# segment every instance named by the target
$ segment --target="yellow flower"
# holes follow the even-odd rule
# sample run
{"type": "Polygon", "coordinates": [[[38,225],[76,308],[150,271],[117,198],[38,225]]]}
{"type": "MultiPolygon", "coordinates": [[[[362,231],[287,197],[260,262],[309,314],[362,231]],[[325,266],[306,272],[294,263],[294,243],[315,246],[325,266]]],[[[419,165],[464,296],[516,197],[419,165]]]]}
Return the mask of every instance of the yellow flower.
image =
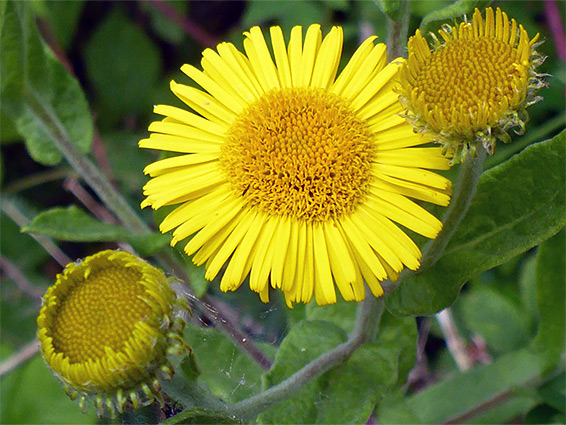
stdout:
{"type": "Polygon", "coordinates": [[[418,147],[430,140],[415,133],[401,114],[402,106],[392,89],[398,82],[400,63],[387,64],[386,47],[371,37],[362,44],[337,78],[343,39],[342,29],[336,26],[323,39],[319,25],[309,26],[304,39],[301,27],[293,27],[287,47],[280,27],[270,28],[273,57],[258,26],[245,33],[245,55],[228,42],[203,52],[202,71],[185,64],[181,69],[204,90],[172,82],[171,89],[192,111],[164,105],[155,106],[155,112],[166,118],[150,125],[151,136],[140,141],[139,146],[184,154],[155,162],[143,170],[153,178],[143,187],[146,198],[142,205],[156,208],[180,204],[159,225],[162,233],[174,229],[172,245],[193,235],[184,248],[198,266],[206,262],[206,278],[212,280],[227,263],[220,285],[223,291],[236,290],[249,274],[249,286],[267,303],[270,287],[282,289],[289,307],[294,302],[309,302],[314,294],[318,305],[336,303],[335,283],[344,299],[360,301],[365,297],[364,280],[376,297],[384,293],[379,281],[397,275],[404,267],[419,268],[420,250],[396,223],[432,239],[442,229],[440,221],[408,197],[447,206],[451,190],[450,181],[426,169],[446,169],[450,166],[438,147],[418,147]]]}
{"type": "Polygon", "coordinates": [[[408,59],[402,73],[401,99],[407,109],[407,117],[419,132],[428,133],[450,153],[454,155],[454,162],[462,161],[468,152],[475,156],[478,143],[482,143],[489,154],[493,154],[497,140],[509,142],[508,130],[518,126],[518,133],[523,133],[528,116],[525,109],[540,99],[534,92],[545,85],[534,70],[545,60],[535,50],[539,34],[530,40],[525,29],[512,19],[510,23],[507,15],[497,8],[495,15],[492,8],[487,8],[484,20],[480,11],[476,8],[472,22],[463,22],[455,26],[444,25],[439,32],[442,42],[433,33],[433,50],[418,30],[408,43],[408,59]]]}
{"type": "Polygon", "coordinates": [[[134,408],[149,404],[157,398],[161,401],[159,378],[169,379],[174,372],[166,355],[183,353],[188,349],[182,339],[183,321],[180,315],[183,304],[171,289],[164,273],[141,259],[126,252],[106,250],[89,257],[80,262],[69,264],[46,293],[38,319],[38,334],[44,359],[52,371],[65,385],[65,390],[72,399],[79,398],[82,411],[86,399],[93,399],[100,417],[107,411],[114,417],[116,411],[123,412],[129,401],[134,408]]]}

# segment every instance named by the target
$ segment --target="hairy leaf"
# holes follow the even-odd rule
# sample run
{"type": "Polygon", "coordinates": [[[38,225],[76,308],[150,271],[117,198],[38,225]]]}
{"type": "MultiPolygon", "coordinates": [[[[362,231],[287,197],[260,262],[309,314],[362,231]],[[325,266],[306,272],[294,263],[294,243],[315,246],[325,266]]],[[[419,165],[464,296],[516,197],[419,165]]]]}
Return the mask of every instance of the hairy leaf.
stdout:
{"type": "Polygon", "coordinates": [[[442,9],[434,11],[425,16],[422,21],[420,27],[421,32],[425,35],[430,31],[432,31],[434,25],[446,20],[456,19],[460,21],[464,18],[464,15],[472,13],[476,7],[483,13],[483,9],[489,5],[493,0],[459,0],[442,9]]]}
{"type": "Polygon", "coordinates": [[[566,325],[565,321],[566,313],[565,298],[566,274],[566,233],[564,229],[552,238],[544,242],[539,248],[536,273],[537,293],[536,299],[540,320],[537,334],[534,342],[534,346],[544,359],[545,367],[553,368],[564,353],[566,338],[564,329],[566,325]]]}
{"type": "Polygon", "coordinates": [[[462,295],[461,300],[462,319],[468,330],[482,336],[491,352],[500,353],[514,351],[525,346],[529,338],[528,318],[518,305],[502,294],[489,286],[479,286],[462,295]]]}
{"type": "MultiPolygon", "coordinates": [[[[396,383],[398,374],[398,360],[400,347],[397,341],[388,342],[384,340],[377,343],[368,343],[363,345],[345,362],[304,386],[295,396],[261,414],[258,419],[260,423],[366,423],[375,405],[383,395],[387,389],[396,383]]],[[[322,354],[346,340],[342,329],[329,322],[319,321],[304,321],[294,327],[282,343],[272,368],[264,377],[264,382],[268,388],[281,382],[322,354]]]]}
{"type": "Polygon", "coordinates": [[[71,76],[48,48],[42,43],[27,2],[18,2],[9,1],[2,3],[0,38],[2,46],[0,57],[2,80],[0,84],[4,111],[14,120],[17,130],[25,140],[27,149],[34,160],[46,165],[55,165],[63,158],[56,146],[57,141],[64,141],[72,144],[82,152],[89,152],[93,136],[93,124],[85,97],[77,80],[71,76]]]}
{"type": "Polygon", "coordinates": [[[258,393],[261,389],[260,380],[263,369],[253,361],[220,332],[214,329],[207,329],[189,325],[185,332],[187,341],[194,351],[201,373],[200,378],[206,383],[213,395],[227,402],[234,403],[258,393]]]}
{"type": "MultiPolygon", "coordinates": [[[[345,333],[338,327],[328,322],[318,321],[303,321],[293,327],[281,344],[272,367],[263,377],[263,384],[266,389],[281,382],[319,356],[333,348],[337,345],[346,341],[345,333]]],[[[293,397],[261,414],[258,419],[258,423],[315,423],[317,415],[316,403],[320,395],[326,387],[324,376],[307,384],[293,397]]]]}
{"type": "Polygon", "coordinates": [[[133,234],[121,226],[104,223],[90,216],[75,206],[71,206],[67,208],[54,208],[39,214],[26,226],[21,230],[28,232],[44,234],[60,240],[83,242],[112,241],[116,242],[125,241],[129,243],[142,255],[148,255],[157,251],[165,246],[169,240],[167,236],[156,233],[140,234],[133,234]]]}

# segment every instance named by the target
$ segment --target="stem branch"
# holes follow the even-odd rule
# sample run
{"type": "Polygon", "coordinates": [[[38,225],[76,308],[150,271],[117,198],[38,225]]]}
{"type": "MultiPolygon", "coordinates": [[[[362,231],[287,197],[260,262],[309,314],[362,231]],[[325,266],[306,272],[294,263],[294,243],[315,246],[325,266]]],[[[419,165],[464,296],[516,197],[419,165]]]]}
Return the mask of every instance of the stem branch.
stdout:
{"type": "Polygon", "coordinates": [[[346,342],[323,354],[280,383],[263,392],[236,404],[228,408],[230,413],[245,419],[252,419],[260,413],[270,407],[281,402],[297,393],[306,384],[334,367],[339,365],[349,358],[359,347],[371,337],[368,333],[369,324],[372,323],[372,331],[376,331],[384,308],[383,298],[378,300],[369,295],[359,306],[354,330],[346,342]]]}

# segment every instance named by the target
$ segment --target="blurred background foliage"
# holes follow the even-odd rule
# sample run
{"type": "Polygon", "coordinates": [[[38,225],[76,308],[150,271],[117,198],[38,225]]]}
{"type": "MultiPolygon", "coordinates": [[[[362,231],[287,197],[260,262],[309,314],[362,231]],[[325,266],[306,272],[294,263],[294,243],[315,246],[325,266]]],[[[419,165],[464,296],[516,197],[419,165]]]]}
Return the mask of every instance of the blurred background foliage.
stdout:
{"type": "MultiPolygon", "coordinates": [[[[348,58],[363,38],[376,33],[383,42],[387,39],[387,19],[378,6],[383,1],[314,0],[294,1],[107,1],[103,2],[34,0],[26,3],[45,42],[81,85],[94,121],[91,156],[136,210],[142,198],[143,168],[155,159],[155,153],[137,149],[137,141],[147,135],[147,125],[154,119],[153,104],[181,104],[169,91],[170,80],[192,84],[178,69],[184,63],[199,64],[202,50],[227,40],[242,48],[242,33],[254,25],[280,25],[286,35],[294,25],[321,23],[325,33],[333,24],[344,27],[344,58],[348,58]]],[[[404,379],[384,396],[371,420],[381,423],[437,423],[455,419],[476,423],[565,423],[564,339],[555,339],[560,360],[542,369],[525,349],[540,339],[539,323],[545,314],[543,296],[557,300],[549,320],[554,322],[564,304],[564,230],[547,242],[471,279],[451,309],[451,323],[469,364],[463,367],[447,347],[447,332],[434,317],[417,317],[418,339],[412,317],[397,321],[383,337],[383,347],[403,334],[407,340],[395,366],[404,379]],[[479,405],[484,407],[469,418],[464,413],[479,405]],[[477,366],[466,374],[461,371],[472,364],[477,366]]],[[[0,423],[96,423],[93,410],[84,416],[67,397],[36,354],[12,370],[5,361],[33,349],[40,297],[62,268],[32,235],[20,230],[42,210],[75,205],[104,220],[108,213],[67,163],[54,159],[37,162],[31,157],[10,115],[0,108],[2,210],[0,238],[2,280],[0,320],[1,327],[0,360],[4,360],[0,388],[0,423]]],[[[533,143],[554,137],[565,127],[566,59],[563,36],[550,25],[552,5],[557,6],[558,20],[564,28],[564,3],[526,0],[493,2],[525,27],[531,36],[538,32],[544,42],[539,49],[547,58],[540,71],[549,74],[547,88],[540,91],[545,100],[529,108],[531,118],[524,136],[514,136],[512,144],[498,146],[496,154],[487,160],[487,168],[495,167],[533,143]]],[[[289,311],[275,294],[270,305],[260,304],[255,293],[245,290],[223,295],[216,284],[204,282],[204,271],[185,263],[197,295],[210,297],[272,359],[275,349],[291,328],[306,318],[334,323],[336,332],[300,328],[322,346],[340,338],[339,334],[352,328],[356,305],[343,303],[323,308],[310,304],[289,311]]],[[[232,341],[213,329],[191,325],[186,334],[196,353],[213,360],[202,364],[203,378],[215,395],[236,402],[261,390],[262,369],[236,349],[232,341]]],[[[443,22],[452,22],[449,12],[454,2],[443,0],[411,1],[410,35],[426,19],[426,31],[436,31],[443,22]]],[[[56,241],[62,253],[73,260],[107,248],[116,248],[125,237],[119,232],[101,242],[56,241]]],[[[260,417],[265,422],[299,419],[273,410],[260,417]]],[[[459,1],[457,12],[490,2],[459,1]]],[[[283,374],[276,366],[264,379],[275,383],[283,374]]],[[[142,212],[148,224],[158,220],[151,211],[142,212]]],[[[351,402],[368,403],[369,413],[379,398],[351,402]]],[[[372,361],[368,353],[361,353],[359,361],[372,361]]],[[[558,330],[564,332],[563,317],[558,330]]]]}

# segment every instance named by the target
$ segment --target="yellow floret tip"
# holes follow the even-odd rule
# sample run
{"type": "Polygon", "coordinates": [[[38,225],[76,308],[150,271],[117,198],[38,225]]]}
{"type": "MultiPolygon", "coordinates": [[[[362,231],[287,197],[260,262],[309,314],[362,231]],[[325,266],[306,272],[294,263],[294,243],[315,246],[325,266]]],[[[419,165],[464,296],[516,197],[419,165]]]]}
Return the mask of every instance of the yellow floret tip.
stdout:
{"type": "Polygon", "coordinates": [[[525,29],[499,9],[486,8],[485,19],[477,8],[471,22],[462,22],[456,26],[444,25],[438,32],[440,39],[431,33],[432,40],[431,47],[418,29],[408,43],[408,58],[403,67],[400,90],[401,99],[406,109],[406,116],[418,132],[431,135],[434,140],[443,145],[445,152],[453,156],[455,162],[463,160],[468,153],[475,155],[478,144],[482,144],[489,154],[493,154],[497,140],[509,142],[508,130],[515,127],[517,133],[523,133],[528,116],[526,108],[540,99],[534,92],[545,85],[535,70],[544,60],[535,49],[539,34],[530,39],[525,29]]]}
{"type": "Polygon", "coordinates": [[[421,252],[405,232],[404,227],[427,237],[436,237],[441,223],[416,201],[447,205],[451,194],[451,182],[431,170],[447,170],[451,164],[438,147],[429,147],[429,137],[414,133],[411,125],[401,116],[403,107],[396,92],[403,61],[388,63],[385,45],[370,37],[362,43],[340,73],[344,31],[336,26],[324,37],[318,24],[304,30],[298,26],[292,29],[287,44],[280,27],[269,28],[271,47],[258,26],[244,33],[244,53],[228,42],[203,52],[202,71],[188,64],[181,70],[201,88],[177,83],[171,85],[172,92],[185,104],[187,110],[161,105],[154,110],[165,118],[150,125],[151,135],[139,142],[140,147],[178,153],[175,157],[155,162],[143,171],[151,177],[144,187],[144,207],[176,206],[159,225],[162,232],[172,231],[172,245],[186,240],[184,249],[196,265],[206,265],[206,280],[221,275],[220,290],[235,291],[247,280],[250,289],[259,294],[261,301],[268,302],[271,290],[283,291],[288,306],[314,298],[319,305],[335,303],[340,295],[347,301],[362,301],[370,293],[378,297],[384,294],[379,281],[396,278],[404,268],[418,269],[421,252]]]}
{"type": "Polygon", "coordinates": [[[172,351],[180,353],[188,349],[181,338],[184,322],[180,316],[184,308],[171,288],[164,273],[141,259],[127,252],[106,250],[68,265],[44,296],[43,305],[37,320],[39,341],[44,359],[53,372],[65,385],[65,390],[73,400],[78,398],[82,410],[87,399],[93,400],[100,416],[122,412],[129,402],[135,408],[161,399],[159,379],[170,378],[171,365],[166,355],[172,351]]]}

